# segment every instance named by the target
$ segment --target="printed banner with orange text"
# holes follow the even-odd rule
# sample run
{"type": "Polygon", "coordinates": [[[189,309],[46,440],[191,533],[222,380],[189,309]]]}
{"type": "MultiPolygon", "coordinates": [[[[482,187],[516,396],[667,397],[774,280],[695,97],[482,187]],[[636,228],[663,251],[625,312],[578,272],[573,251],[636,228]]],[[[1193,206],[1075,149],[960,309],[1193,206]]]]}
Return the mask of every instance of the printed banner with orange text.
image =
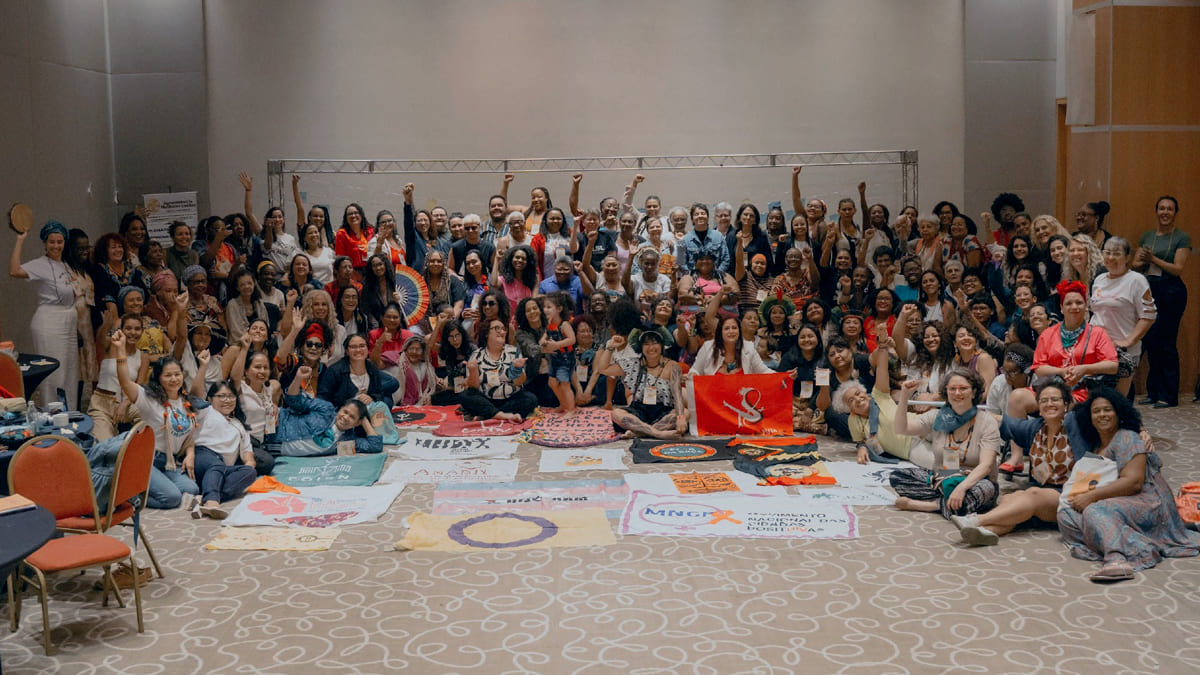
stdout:
{"type": "Polygon", "coordinates": [[[789,435],[793,434],[792,401],[792,381],[787,373],[693,376],[695,427],[699,435],[789,435]]]}

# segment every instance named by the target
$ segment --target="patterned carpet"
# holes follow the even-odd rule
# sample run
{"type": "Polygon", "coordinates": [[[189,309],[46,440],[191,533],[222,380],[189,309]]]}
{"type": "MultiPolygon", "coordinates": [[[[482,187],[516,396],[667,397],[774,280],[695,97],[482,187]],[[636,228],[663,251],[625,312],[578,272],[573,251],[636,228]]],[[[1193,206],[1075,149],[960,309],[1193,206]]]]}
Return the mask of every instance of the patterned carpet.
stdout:
{"type": "MultiPolygon", "coordinates": [[[[331,551],[319,553],[204,551],[219,524],[178,511],[150,513],[147,528],[168,574],[144,590],[147,633],[138,635],[132,609],[101,608],[92,575],[60,579],[50,600],[55,656],[43,656],[37,602],[28,595],[20,631],[0,633],[3,673],[129,673],[137,675],[211,673],[712,673],[1188,673],[1200,670],[1200,559],[1169,560],[1129,582],[1105,587],[1086,581],[1095,565],[1072,559],[1053,530],[1018,531],[991,549],[964,549],[952,525],[935,515],[900,513],[888,507],[857,507],[861,537],[853,540],[780,540],[619,537],[616,546],[473,554],[394,552],[404,515],[431,507],[433,485],[409,486],[379,523],[345,527],[331,551]]],[[[1200,408],[1187,404],[1174,411],[1145,411],[1147,426],[1166,442],[1161,450],[1173,490],[1187,477],[1200,479],[1200,408]]],[[[536,474],[538,447],[521,446],[519,480],[613,478],[613,473],[536,474]]],[[[851,459],[849,446],[823,442],[822,451],[832,459],[851,459]]],[[[633,471],[669,471],[661,465],[637,465],[633,471]]]]}

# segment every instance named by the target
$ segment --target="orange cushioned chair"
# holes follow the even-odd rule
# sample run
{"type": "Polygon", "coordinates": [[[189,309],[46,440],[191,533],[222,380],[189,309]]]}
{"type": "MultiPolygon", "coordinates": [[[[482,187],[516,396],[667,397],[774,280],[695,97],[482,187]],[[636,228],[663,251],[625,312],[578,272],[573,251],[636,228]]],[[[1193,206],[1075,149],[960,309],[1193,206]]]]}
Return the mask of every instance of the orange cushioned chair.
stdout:
{"type": "MultiPolygon", "coordinates": [[[[94,521],[99,522],[100,518],[91,480],[91,471],[85,455],[75,443],[60,436],[43,436],[26,442],[17,451],[11,461],[8,478],[11,492],[21,494],[50,511],[57,520],[90,512],[94,521]]],[[[137,570],[131,549],[121,541],[103,533],[69,534],[50,541],[25,559],[23,566],[34,573],[20,575],[24,580],[38,589],[42,608],[44,649],[47,655],[51,654],[50,631],[47,598],[47,573],[76,571],[96,567],[104,569],[105,587],[102,604],[106,606],[110,589],[115,594],[119,605],[124,608],[124,601],[111,575],[111,564],[127,560],[133,570],[137,570]]],[[[11,630],[15,632],[19,626],[20,612],[20,593],[14,598],[14,573],[8,580],[11,630]]],[[[144,631],[139,580],[135,572],[133,585],[139,633],[144,631]]]]}
{"type": "Polygon", "coordinates": [[[15,397],[21,398],[25,398],[24,391],[24,384],[19,364],[10,356],[5,353],[0,353],[0,386],[15,397]]]}
{"type": "Polygon", "coordinates": [[[159,578],[164,577],[155,555],[140,523],[140,518],[132,518],[135,514],[140,515],[146,504],[155,449],[155,440],[153,430],[139,422],[129,433],[117,457],[109,495],[107,512],[97,521],[87,514],[58,518],[56,527],[62,531],[103,533],[117,524],[135,527],[137,535],[145,545],[146,550],[159,578]]]}

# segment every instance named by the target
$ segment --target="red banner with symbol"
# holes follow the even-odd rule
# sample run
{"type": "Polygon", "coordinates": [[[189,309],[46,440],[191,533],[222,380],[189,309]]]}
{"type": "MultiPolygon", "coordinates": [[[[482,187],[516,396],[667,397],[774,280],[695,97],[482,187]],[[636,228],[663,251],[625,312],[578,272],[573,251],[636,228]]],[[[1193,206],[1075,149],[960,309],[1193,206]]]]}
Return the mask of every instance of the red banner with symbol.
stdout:
{"type": "Polygon", "coordinates": [[[792,381],[787,373],[750,374],[694,376],[693,383],[697,432],[701,435],[792,435],[792,381]]]}

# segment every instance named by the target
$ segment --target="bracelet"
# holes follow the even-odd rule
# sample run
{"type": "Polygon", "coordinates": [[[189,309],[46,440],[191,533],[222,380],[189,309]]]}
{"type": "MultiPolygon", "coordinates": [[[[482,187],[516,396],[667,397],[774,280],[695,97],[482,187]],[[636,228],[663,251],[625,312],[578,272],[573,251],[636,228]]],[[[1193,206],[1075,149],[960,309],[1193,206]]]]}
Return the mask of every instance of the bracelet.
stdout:
{"type": "Polygon", "coordinates": [[[118,363],[125,363],[127,362],[127,358],[117,358],[116,361],[118,363]]]}

